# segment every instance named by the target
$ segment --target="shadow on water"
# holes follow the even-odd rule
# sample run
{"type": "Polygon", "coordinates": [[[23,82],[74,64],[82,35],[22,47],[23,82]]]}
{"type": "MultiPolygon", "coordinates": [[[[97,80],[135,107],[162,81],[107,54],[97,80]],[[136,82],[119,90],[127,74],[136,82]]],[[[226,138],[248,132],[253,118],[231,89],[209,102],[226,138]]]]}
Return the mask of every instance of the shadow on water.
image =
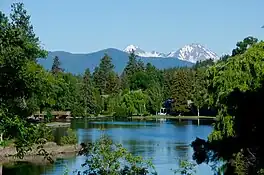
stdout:
{"type": "Polygon", "coordinates": [[[52,170],[54,167],[54,165],[45,165],[47,166],[39,165],[34,165],[30,163],[26,162],[15,162],[15,163],[3,165],[2,172],[3,175],[34,175],[39,174],[39,175],[44,173],[48,171],[52,171],[52,170]]]}
{"type": "MultiPolygon", "coordinates": [[[[98,139],[102,133],[107,134],[114,141],[121,144],[133,154],[142,156],[147,159],[152,158],[154,164],[159,174],[163,175],[164,174],[169,175],[174,173],[170,170],[175,169],[178,165],[178,158],[188,156],[191,160],[192,150],[190,147],[190,143],[197,137],[206,138],[213,128],[209,125],[204,124],[204,121],[200,121],[200,125],[195,124],[195,121],[184,121],[180,122],[176,120],[158,121],[122,121],[104,120],[104,121],[84,119],[71,120],[71,128],[77,131],[78,141],[79,143],[84,142],[92,142],[98,139]]],[[[53,168],[43,166],[31,165],[32,164],[25,165],[25,172],[17,173],[23,175],[29,174],[26,171],[34,168],[34,173],[31,172],[32,175],[61,175],[65,169],[65,163],[69,169],[73,171],[80,168],[81,164],[85,161],[84,157],[76,157],[68,159],[58,159],[53,167],[53,168]]],[[[67,128],[54,128],[54,135],[57,142],[61,136],[65,134],[67,128]]],[[[207,174],[211,170],[207,167],[203,166],[197,170],[198,174],[207,174]]],[[[15,173],[21,171],[15,166],[7,170],[11,171],[15,173]]],[[[8,168],[4,165],[5,171],[8,168]]]]}

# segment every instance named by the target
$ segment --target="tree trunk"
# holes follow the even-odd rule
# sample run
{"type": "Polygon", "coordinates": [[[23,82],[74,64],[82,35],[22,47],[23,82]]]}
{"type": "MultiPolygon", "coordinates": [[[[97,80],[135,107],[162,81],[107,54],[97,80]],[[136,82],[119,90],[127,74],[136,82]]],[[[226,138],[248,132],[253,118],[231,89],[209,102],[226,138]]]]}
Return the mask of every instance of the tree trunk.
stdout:
{"type": "Polygon", "coordinates": [[[198,111],[196,112],[198,112],[198,116],[200,116],[200,111],[198,107],[198,111]]]}
{"type": "Polygon", "coordinates": [[[3,140],[3,133],[1,133],[0,136],[0,142],[4,141],[3,140]]]}
{"type": "Polygon", "coordinates": [[[3,167],[4,166],[0,165],[0,175],[2,175],[2,171],[3,167]]]}

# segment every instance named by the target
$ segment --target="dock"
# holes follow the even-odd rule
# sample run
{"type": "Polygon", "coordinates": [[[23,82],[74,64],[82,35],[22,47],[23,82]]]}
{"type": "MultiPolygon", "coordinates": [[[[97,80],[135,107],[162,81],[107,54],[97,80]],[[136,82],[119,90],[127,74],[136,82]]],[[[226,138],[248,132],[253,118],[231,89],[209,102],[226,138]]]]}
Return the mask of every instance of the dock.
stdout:
{"type": "MultiPolygon", "coordinates": [[[[51,111],[51,114],[54,118],[59,119],[67,119],[71,118],[71,112],[69,111],[51,111]]],[[[45,111],[41,112],[37,111],[39,112],[34,113],[32,117],[40,119],[44,119],[45,116],[47,116],[47,112],[45,111]]]]}

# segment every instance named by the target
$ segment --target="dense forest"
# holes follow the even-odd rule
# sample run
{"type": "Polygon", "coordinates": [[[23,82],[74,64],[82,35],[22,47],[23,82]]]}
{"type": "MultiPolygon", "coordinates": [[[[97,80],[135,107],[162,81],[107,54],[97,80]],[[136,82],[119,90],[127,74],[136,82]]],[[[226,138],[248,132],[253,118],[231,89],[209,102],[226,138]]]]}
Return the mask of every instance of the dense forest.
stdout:
{"type": "Polygon", "coordinates": [[[122,74],[118,75],[114,70],[114,66],[111,61],[111,57],[106,54],[101,60],[100,64],[95,69],[93,73],[88,69],[81,75],[74,75],[68,72],[64,72],[58,57],[54,57],[54,61],[51,70],[48,72],[55,82],[51,82],[52,89],[47,92],[50,100],[57,103],[48,104],[40,106],[37,98],[32,100],[32,104],[35,104],[35,110],[54,110],[63,111],[67,110],[71,111],[74,117],[85,117],[101,115],[108,115],[118,117],[129,117],[133,115],[155,115],[159,111],[161,107],[167,107],[171,114],[197,115],[197,111],[206,106],[206,102],[202,99],[206,96],[206,84],[204,76],[206,66],[213,64],[212,59],[202,63],[197,63],[194,68],[178,68],[159,70],[149,63],[145,65],[133,52],[129,56],[129,60],[122,74]],[[166,100],[171,98],[175,101],[169,105],[165,105],[166,100]],[[193,101],[193,105],[187,104],[188,100],[193,101]]]}
{"type": "Polygon", "coordinates": [[[218,119],[214,125],[214,131],[209,135],[208,140],[196,139],[192,144],[194,151],[194,158],[198,163],[207,162],[216,163],[221,161],[225,164],[220,169],[226,174],[263,174],[264,163],[261,136],[263,132],[262,121],[263,112],[262,108],[264,96],[263,90],[264,70],[264,42],[252,37],[247,37],[242,41],[238,42],[231,55],[224,55],[219,61],[207,60],[196,64],[191,68],[178,68],[159,70],[150,64],[144,65],[140,59],[132,52],[129,56],[129,60],[121,75],[113,71],[114,66],[111,61],[111,57],[105,55],[93,72],[88,69],[81,75],[75,75],[64,71],[59,58],[55,56],[53,65],[50,70],[46,70],[37,63],[38,58],[46,58],[47,52],[41,46],[39,38],[34,34],[33,27],[30,23],[30,17],[21,3],[12,4],[12,10],[9,17],[0,11],[0,122],[1,140],[14,138],[17,150],[21,158],[32,144],[43,142],[44,132],[44,126],[30,123],[25,119],[37,111],[63,111],[70,110],[75,117],[85,117],[101,115],[106,115],[118,117],[129,117],[133,115],[155,115],[166,103],[166,99],[174,99],[169,105],[171,115],[207,115],[217,114],[218,119]],[[194,102],[189,105],[188,100],[194,102]]]}

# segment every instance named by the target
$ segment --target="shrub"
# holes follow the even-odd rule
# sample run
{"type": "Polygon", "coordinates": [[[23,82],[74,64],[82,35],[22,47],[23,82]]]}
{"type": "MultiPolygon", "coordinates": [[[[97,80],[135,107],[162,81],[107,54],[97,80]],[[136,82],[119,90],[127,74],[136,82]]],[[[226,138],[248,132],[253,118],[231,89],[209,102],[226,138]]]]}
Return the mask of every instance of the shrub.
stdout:
{"type": "Polygon", "coordinates": [[[75,144],[77,143],[77,135],[75,131],[74,131],[70,128],[68,128],[66,134],[66,136],[61,137],[60,144],[60,145],[75,144]]]}
{"type": "Polygon", "coordinates": [[[49,142],[50,142],[54,141],[54,137],[52,131],[52,130],[43,123],[42,123],[38,125],[35,129],[36,138],[40,138],[44,139],[49,142]]]}
{"type": "Polygon", "coordinates": [[[85,162],[82,166],[88,169],[82,172],[80,170],[77,174],[98,175],[137,175],[156,174],[154,166],[150,160],[145,160],[139,156],[134,156],[130,153],[120,144],[113,143],[113,141],[104,135],[94,143],[90,143],[89,145],[82,144],[82,149],[80,152],[81,155],[85,155],[87,158],[85,162]]]}
{"type": "Polygon", "coordinates": [[[176,170],[174,170],[175,175],[176,174],[180,173],[178,174],[185,175],[192,175],[196,174],[196,168],[197,164],[191,161],[186,160],[184,159],[180,159],[179,162],[179,168],[176,170]]]}

